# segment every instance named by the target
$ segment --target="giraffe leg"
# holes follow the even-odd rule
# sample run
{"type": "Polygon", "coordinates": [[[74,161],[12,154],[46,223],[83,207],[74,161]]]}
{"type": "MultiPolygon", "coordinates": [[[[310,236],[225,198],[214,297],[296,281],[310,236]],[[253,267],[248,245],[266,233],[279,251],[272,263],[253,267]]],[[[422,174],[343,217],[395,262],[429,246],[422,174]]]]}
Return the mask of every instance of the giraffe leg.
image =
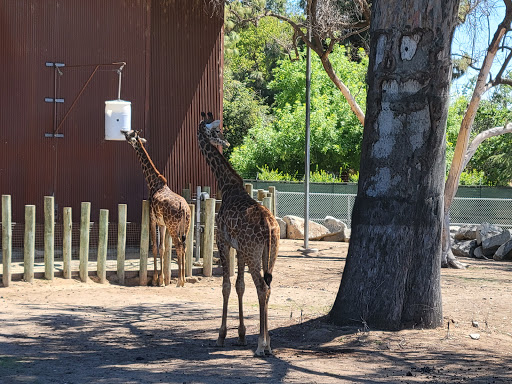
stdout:
{"type": "Polygon", "coordinates": [[[270,349],[269,342],[267,339],[266,324],[266,304],[268,301],[269,289],[261,275],[261,267],[257,268],[250,268],[250,272],[257,290],[258,299],[259,303],[260,319],[260,333],[258,339],[258,346],[255,352],[255,356],[265,356],[265,350],[270,349]]]}
{"type": "Polygon", "coordinates": [[[158,246],[157,242],[156,225],[156,219],[155,221],[152,214],[150,227],[151,235],[152,247],[152,251],[154,258],[154,271],[152,279],[152,285],[156,287],[158,277],[157,260],[158,246]]]}
{"type": "Polygon", "coordinates": [[[246,338],[245,339],[246,332],[246,328],[244,324],[243,305],[243,297],[245,289],[244,276],[245,263],[243,258],[241,254],[237,251],[237,258],[238,272],[236,281],[235,286],[238,297],[239,309],[239,326],[238,330],[239,340],[239,345],[247,345],[246,338]]]}
{"type": "Polygon", "coordinates": [[[223,281],[222,290],[223,300],[222,323],[219,332],[219,336],[217,340],[217,346],[222,347],[224,346],[224,342],[227,334],[227,318],[228,302],[231,289],[230,273],[229,262],[229,251],[230,247],[224,240],[217,236],[217,248],[218,246],[220,260],[222,265],[223,281]]]}
{"type": "Polygon", "coordinates": [[[158,275],[158,281],[157,285],[160,286],[164,286],[163,260],[165,253],[165,242],[166,226],[164,225],[159,225],[159,246],[160,268],[160,272],[158,275]]]}
{"type": "Polygon", "coordinates": [[[185,252],[185,248],[184,244],[180,239],[176,238],[176,240],[174,240],[177,256],[178,272],[178,276],[177,287],[183,287],[185,284],[185,268],[184,264],[185,252]]]}

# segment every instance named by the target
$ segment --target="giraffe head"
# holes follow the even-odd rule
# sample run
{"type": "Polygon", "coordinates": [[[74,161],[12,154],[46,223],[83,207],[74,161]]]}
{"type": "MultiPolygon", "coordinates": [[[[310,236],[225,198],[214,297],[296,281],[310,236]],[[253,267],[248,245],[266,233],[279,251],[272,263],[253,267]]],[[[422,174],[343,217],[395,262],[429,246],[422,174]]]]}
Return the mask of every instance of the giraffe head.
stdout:
{"type": "Polygon", "coordinates": [[[223,135],[220,129],[220,120],[214,120],[212,113],[209,111],[207,117],[204,112],[201,112],[202,120],[199,125],[199,133],[204,137],[209,140],[210,143],[215,146],[219,145],[223,147],[228,147],[230,146],[229,142],[225,140],[223,135]]]}
{"type": "Polygon", "coordinates": [[[146,139],[140,137],[138,131],[131,130],[129,131],[121,131],[125,136],[127,141],[132,147],[136,149],[141,148],[141,146],[147,142],[146,139]]]}

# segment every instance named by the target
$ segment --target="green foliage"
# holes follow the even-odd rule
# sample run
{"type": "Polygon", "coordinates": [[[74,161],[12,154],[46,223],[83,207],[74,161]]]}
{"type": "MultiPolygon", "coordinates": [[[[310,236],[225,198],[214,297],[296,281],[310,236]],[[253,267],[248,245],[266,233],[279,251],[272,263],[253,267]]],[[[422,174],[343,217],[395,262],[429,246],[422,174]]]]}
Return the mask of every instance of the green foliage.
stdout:
{"type": "Polygon", "coordinates": [[[224,150],[224,154],[229,158],[233,148],[241,145],[250,128],[265,125],[270,122],[269,109],[256,94],[253,90],[241,82],[232,78],[231,72],[229,69],[225,71],[224,84],[223,116],[224,132],[225,137],[231,146],[224,150]]]}
{"type": "Polygon", "coordinates": [[[259,180],[272,181],[295,181],[297,180],[297,176],[292,176],[287,173],[280,172],[278,169],[274,169],[270,170],[268,166],[264,165],[259,171],[257,177],[259,180]]]}
{"type": "MultiPolygon", "coordinates": [[[[305,60],[303,54],[299,60],[293,61],[286,59],[280,61],[274,71],[274,79],[268,85],[276,94],[273,111],[275,118],[270,124],[252,126],[242,144],[233,150],[230,161],[241,174],[254,175],[264,163],[272,169],[278,169],[287,174],[303,174],[304,166],[305,121],[305,60]]],[[[330,80],[324,70],[318,57],[312,56],[311,105],[311,166],[332,173],[338,172],[341,168],[343,172],[352,173],[359,168],[360,145],[362,138],[362,127],[341,93],[330,80]]],[[[337,47],[330,56],[337,75],[352,89],[359,104],[364,110],[366,93],[365,78],[368,59],[361,50],[361,62],[353,62],[348,59],[343,47],[337,47]]]]}
{"type": "MultiPolygon", "coordinates": [[[[481,185],[509,185],[512,180],[512,134],[505,134],[485,140],[479,147],[463,173],[461,175],[460,184],[465,185],[481,185]]],[[[471,140],[479,133],[491,128],[504,125],[512,120],[512,88],[508,86],[501,86],[496,89],[489,99],[481,101],[474,121],[471,140]]],[[[447,125],[447,172],[451,163],[460,126],[469,100],[468,96],[460,96],[452,102],[449,111],[447,125]]]]}
{"type": "Polygon", "coordinates": [[[486,177],[484,172],[480,170],[480,171],[476,170],[472,169],[474,170],[467,171],[463,171],[461,174],[460,178],[459,185],[485,185],[486,183],[486,177]]]}

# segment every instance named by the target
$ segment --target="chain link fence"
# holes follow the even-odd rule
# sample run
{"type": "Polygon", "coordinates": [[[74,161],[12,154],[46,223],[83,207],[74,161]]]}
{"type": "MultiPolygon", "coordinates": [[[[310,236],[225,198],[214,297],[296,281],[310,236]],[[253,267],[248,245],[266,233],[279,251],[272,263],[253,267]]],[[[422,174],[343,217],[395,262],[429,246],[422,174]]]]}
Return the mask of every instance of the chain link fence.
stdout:
{"type": "MultiPolygon", "coordinates": [[[[478,198],[456,197],[452,203],[451,212],[451,225],[478,224],[485,222],[504,227],[512,227],[512,199],[494,198],[478,198]]],[[[310,193],[310,219],[317,222],[321,222],[327,216],[332,216],[345,222],[351,228],[351,217],[356,195],[352,194],[314,193],[310,193]]],[[[289,215],[304,217],[304,192],[285,192],[277,191],[277,216],[281,217],[289,215]]]]}

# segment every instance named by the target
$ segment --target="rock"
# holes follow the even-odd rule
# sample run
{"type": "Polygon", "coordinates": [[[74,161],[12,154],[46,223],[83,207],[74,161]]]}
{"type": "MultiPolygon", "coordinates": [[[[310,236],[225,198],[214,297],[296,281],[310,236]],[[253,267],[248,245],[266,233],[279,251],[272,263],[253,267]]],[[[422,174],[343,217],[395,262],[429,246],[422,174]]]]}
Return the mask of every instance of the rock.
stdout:
{"type": "Polygon", "coordinates": [[[463,240],[461,241],[456,241],[452,244],[451,249],[454,256],[471,257],[473,257],[473,253],[475,248],[477,247],[476,240],[463,240]]]}
{"type": "Polygon", "coordinates": [[[511,239],[511,233],[507,230],[505,230],[499,234],[489,237],[483,239],[482,243],[482,247],[484,255],[488,256],[492,256],[498,250],[501,245],[505,243],[511,239]]]}
{"type": "Polygon", "coordinates": [[[471,334],[469,335],[471,339],[475,340],[479,340],[480,336],[480,334],[471,334]]]}
{"type": "Polygon", "coordinates": [[[345,235],[344,231],[340,231],[342,232],[331,233],[325,234],[314,238],[310,238],[310,240],[317,241],[323,241],[340,242],[344,242],[345,240],[345,235]]]}
{"type": "Polygon", "coordinates": [[[195,277],[187,277],[186,280],[187,283],[189,283],[193,284],[198,282],[198,279],[195,277]]]}
{"type": "Polygon", "coordinates": [[[348,229],[348,227],[345,231],[345,242],[349,242],[350,240],[351,233],[351,229],[348,229]]]}
{"type": "Polygon", "coordinates": [[[473,240],[477,238],[477,231],[479,227],[478,225],[466,225],[461,227],[455,232],[454,237],[455,240],[473,240]]]}
{"type": "Polygon", "coordinates": [[[347,228],[346,224],[342,221],[331,216],[326,216],[323,225],[332,233],[336,233],[343,232],[347,228]]]}
{"type": "Polygon", "coordinates": [[[473,320],[472,321],[472,326],[477,328],[479,327],[479,323],[477,321],[473,320]]]}
{"type": "MultiPolygon", "coordinates": [[[[304,239],[304,219],[296,216],[288,215],[283,218],[287,226],[286,229],[287,239],[304,239]]],[[[309,220],[309,239],[313,238],[329,233],[328,229],[322,225],[309,220]]]]}
{"type": "Polygon", "coordinates": [[[280,239],[285,239],[287,235],[286,231],[287,229],[287,225],[285,221],[282,218],[276,217],[276,219],[280,227],[280,239]]]}
{"type": "Polygon", "coordinates": [[[505,260],[512,260],[512,240],[509,240],[500,246],[495,253],[493,257],[493,259],[498,261],[505,260]]]}
{"type": "Polygon", "coordinates": [[[483,259],[487,260],[488,258],[484,255],[483,250],[481,246],[478,246],[478,247],[474,249],[473,256],[478,259],[483,259]]]}
{"type": "Polygon", "coordinates": [[[503,232],[504,231],[500,228],[496,226],[492,225],[488,223],[484,223],[480,225],[479,224],[476,234],[477,245],[482,245],[483,241],[486,239],[499,234],[503,232]]]}

